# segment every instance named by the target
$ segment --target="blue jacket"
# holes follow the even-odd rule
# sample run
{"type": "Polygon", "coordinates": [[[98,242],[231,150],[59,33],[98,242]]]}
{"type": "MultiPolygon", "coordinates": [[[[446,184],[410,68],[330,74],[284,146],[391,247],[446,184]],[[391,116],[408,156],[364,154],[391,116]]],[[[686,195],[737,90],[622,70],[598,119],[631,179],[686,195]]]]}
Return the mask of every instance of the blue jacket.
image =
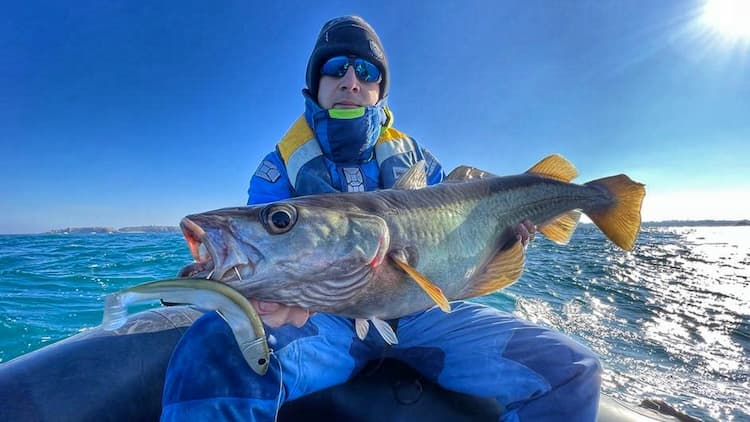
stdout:
{"type": "MultiPolygon", "coordinates": [[[[330,153],[331,147],[322,148],[305,115],[301,115],[294,123],[277,145],[275,151],[268,154],[260,164],[251,179],[248,191],[248,205],[269,202],[292,197],[316,193],[337,192],[368,191],[392,187],[396,180],[412,165],[420,160],[426,160],[428,185],[441,182],[444,177],[442,166],[428,150],[422,147],[411,137],[389,126],[384,126],[374,145],[370,148],[369,159],[361,160],[357,156],[348,161],[340,157],[335,161],[330,153]]],[[[354,139],[342,139],[341,142],[363,143],[367,141],[354,139]]],[[[360,149],[358,155],[363,155],[360,149]]]]}

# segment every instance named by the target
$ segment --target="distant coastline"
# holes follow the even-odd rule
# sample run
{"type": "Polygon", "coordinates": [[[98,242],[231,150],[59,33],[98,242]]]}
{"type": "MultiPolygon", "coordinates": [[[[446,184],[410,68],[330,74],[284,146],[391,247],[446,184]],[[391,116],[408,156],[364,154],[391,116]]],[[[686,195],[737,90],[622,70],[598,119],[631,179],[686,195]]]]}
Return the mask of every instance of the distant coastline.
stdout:
{"type": "MultiPolygon", "coordinates": [[[[178,233],[182,230],[177,226],[163,226],[149,225],[147,226],[135,226],[118,228],[94,226],[88,227],[71,227],[55,229],[45,232],[47,234],[86,234],[109,233],[178,233]]],[[[730,226],[750,226],[750,220],[745,219],[743,220],[676,220],[654,221],[647,221],[642,223],[642,227],[707,227],[730,226]]]]}
{"type": "Polygon", "coordinates": [[[140,226],[124,227],[117,229],[110,227],[93,226],[89,227],[71,227],[55,229],[45,232],[47,234],[87,234],[110,233],[167,233],[180,232],[180,228],[176,226],[160,226],[151,225],[147,226],[140,226]]]}
{"type": "Polygon", "coordinates": [[[745,219],[743,220],[669,220],[654,222],[643,222],[641,226],[648,227],[703,227],[726,226],[750,226],[750,220],[745,219]]]}

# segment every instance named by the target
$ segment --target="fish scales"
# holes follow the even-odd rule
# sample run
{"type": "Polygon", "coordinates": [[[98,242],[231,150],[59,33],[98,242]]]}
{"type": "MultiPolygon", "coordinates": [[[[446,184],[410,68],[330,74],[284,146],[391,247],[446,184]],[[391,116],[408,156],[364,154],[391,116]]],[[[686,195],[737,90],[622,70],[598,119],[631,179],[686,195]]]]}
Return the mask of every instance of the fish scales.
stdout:
{"type": "Polygon", "coordinates": [[[483,180],[414,191],[390,191],[382,195],[390,197],[409,196],[411,203],[400,199],[390,202],[402,206],[390,222],[393,237],[420,247],[420,260],[414,265],[443,290],[449,298],[458,291],[474,270],[494,252],[494,247],[500,247],[514,239],[515,232],[498,227],[511,228],[525,219],[545,221],[570,208],[585,205],[587,197],[600,194],[596,190],[528,175],[483,180]]]}

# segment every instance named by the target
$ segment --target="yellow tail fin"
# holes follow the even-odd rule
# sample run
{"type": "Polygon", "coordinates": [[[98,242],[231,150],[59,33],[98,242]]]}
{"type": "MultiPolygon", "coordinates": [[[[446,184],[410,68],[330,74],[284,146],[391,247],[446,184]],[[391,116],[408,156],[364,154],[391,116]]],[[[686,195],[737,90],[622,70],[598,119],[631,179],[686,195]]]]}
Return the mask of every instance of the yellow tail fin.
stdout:
{"type": "Polygon", "coordinates": [[[594,185],[602,187],[611,193],[615,200],[614,205],[604,210],[592,211],[584,211],[611,241],[624,250],[632,250],[640,229],[642,201],[645,195],[645,185],[631,180],[627,175],[619,175],[598,179],[585,184],[589,186],[594,185]]]}

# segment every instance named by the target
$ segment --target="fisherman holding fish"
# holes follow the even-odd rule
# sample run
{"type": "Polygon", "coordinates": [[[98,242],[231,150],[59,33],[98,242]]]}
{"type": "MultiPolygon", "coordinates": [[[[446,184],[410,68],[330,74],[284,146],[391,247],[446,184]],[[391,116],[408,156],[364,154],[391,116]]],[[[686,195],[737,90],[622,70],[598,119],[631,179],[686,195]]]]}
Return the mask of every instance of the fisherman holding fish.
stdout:
{"type": "MultiPolygon", "coordinates": [[[[166,374],[162,420],[246,420],[273,421],[282,403],[348,381],[370,361],[386,357],[401,360],[446,389],[477,396],[497,398],[505,421],[591,421],[596,419],[600,385],[600,363],[589,349],[559,333],[489,307],[462,301],[450,302],[448,313],[437,306],[388,321],[371,320],[376,329],[367,331],[368,323],[321,312],[311,315],[305,308],[252,299],[252,303],[265,322],[274,361],[262,377],[248,367],[230,329],[215,312],[199,319],[186,333],[173,354],[166,374]],[[385,333],[394,333],[391,341],[385,333]]],[[[443,182],[443,169],[435,157],[412,138],[392,127],[393,116],[386,103],[390,79],[388,64],[382,45],[372,27],[360,17],[344,16],[328,21],[320,32],[307,66],[304,115],[295,121],[273,151],[265,157],[250,181],[248,205],[273,202],[293,197],[335,192],[359,192],[390,188],[417,162],[424,161],[429,186],[443,182]]],[[[516,228],[518,239],[524,245],[535,231],[528,220],[516,228]]],[[[278,225],[283,226],[289,217],[279,213],[278,225]]],[[[408,258],[402,261],[404,270],[409,271],[408,258]]]]}

